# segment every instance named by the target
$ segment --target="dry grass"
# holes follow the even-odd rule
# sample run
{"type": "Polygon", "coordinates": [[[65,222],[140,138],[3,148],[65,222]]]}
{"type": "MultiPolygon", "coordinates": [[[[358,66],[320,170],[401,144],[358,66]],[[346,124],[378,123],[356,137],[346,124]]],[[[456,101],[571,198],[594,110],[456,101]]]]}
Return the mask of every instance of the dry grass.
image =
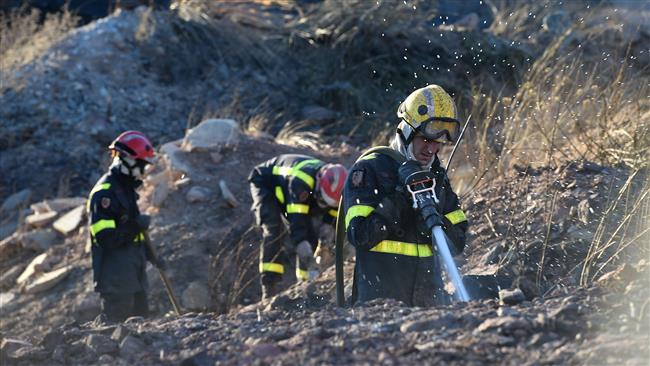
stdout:
{"type": "MultiPolygon", "coordinates": [[[[491,184],[492,178],[514,172],[513,166],[557,168],[571,161],[585,160],[616,167],[629,178],[622,187],[612,186],[610,197],[603,197],[604,212],[590,224],[595,230],[592,241],[584,251],[584,258],[575,258],[577,265],[567,274],[583,285],[588,285],[622,263],[636,263],[650,254],[650,186],[648,174],[650,167],[650,67],[645,56],[634,52],[634,43],[614,43],[611,29],[601,22],[594,22],[598,9],[583,13],[583,22],[577,22],[554,40],[528,69],[514,93],[478,85],[473,88],[471,103],[460,106],[465,115],[472,114],[475,118],[451,174],[454,184],[463,194],[491,184]]],[[[522,7],[502,16],[507,22],[493,24],[491,31],[524,39],[538,27],[544,14],[548,14],[545,2],[522,7]]],[[[551,226],[566,218],[552,216],[557,189],[548,181],[549,198],[545,213],[547,232],[536,277],[537,286],[543,291],[550,283],[545,283],[544,258],[551,226]]]]}
{"type": "Polygon", "coordinates": [[[78,23],[78,18],[67,10],[54,14],[47,14],[41,22],[42,14],[36,10],[27,11],[19,9],[0,16],[0,88],[4,88],[9,82],[14,70],[18,67],[29,63],[39,57],[53,45],[65,37],[78,23]]]}
{"type": "MultiPolygon", "coordinates": [[[[256,242],[255,238],[258,233],[254,226],[247,224],[248,229],[243,232],[239,232],[229,235],[215,246],[218,250],[212,257],[210,284],[214,304],[217,312],[224,313],[241,303],[243,297],[247,294],[253,299],[260,295],[257,289],[259,252],[258,245],[248,244],[256,242]],[[232,240],[236,237],[240,237],[238,241],[233,244],[232,240]]],[[[251,221],[248,217],[244,220],[251,221]]]]}
{"type": "Polygon", "coordinates": [[[584,58],[579,50],[568,52],[561,47],[565,40],[564,36],[557,40],[533,65],[516,93],[512,96],[475,94],[471,113],[477,117],[477,122],[469,132],[465,152],[474,162],[473,167],[476,172],[472,188],[484,184],[486,175],[508,173],[514,165],[525,166],[529,165],[557,167],[563,162],[582,159],[593,161],[606,165],[622,164],[633,169],[638,169],[648,166],[648,154],[650,123],[650,104],[647,97],[650,93],[647,72],[630,67],[625,52],[621,57],[622,62],[615,64],[594,63],[584,58]]]}

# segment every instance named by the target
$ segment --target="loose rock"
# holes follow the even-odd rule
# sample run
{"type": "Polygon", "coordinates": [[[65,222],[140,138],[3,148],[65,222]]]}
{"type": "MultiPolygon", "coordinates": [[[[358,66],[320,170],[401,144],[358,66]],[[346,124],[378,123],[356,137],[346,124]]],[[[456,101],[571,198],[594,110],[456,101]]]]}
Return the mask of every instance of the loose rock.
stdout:
{"type": "Polygon", "coordinates": [[[78,227],[82,220],[84,215],[84,211],[85,207],[81,205],[72,210],[54,222],[53,227],[58,231],[64,235],[68,235],[78,227]]]}
{"type": "Polygon", "coordinates": [[[20,239],[22,246],[26,249],[35,250],[33,251],[41,252],[45,251],[55,244],[59,240],[57,233],[50,229],[43,229],[41,230],[36,230],[24,233],[20,235],[20,239]]]}
{"type": "Polygon", "coordinates": [[[208,201],[212,193],[209,189],[202,187],[198,186],[194,186],[187,192],[186,196],[186,200],[191,203],[202,202],[208,201]]]}
{"type": "Polygon", "coordinates": [[[183,142],[182,148],[187,151],[192,151],[199,150],[203,151],[213,149],[226,145],[234,145],[238,143],[241,135],[238,123],[230,119],[209,119],[202,122],[193,128],[189,130],[183,142]]]}
{"type": "Polygon", "coordinates": [[[71,266],[66,266],[47,273],[45,273],[36,280],[25,288],[25,293],[29,294],[33,294],[44,291],[50,289],[55,286],[60,282],[71,272],[72,268],[71,266]]]}
{"type": "Polygon", "coordinates": [[[189,309],[204,309],[210,306],[210,291],[208,287],[203,282],[195,281],[190,283],[187,288],[183,291],[182,298],[182,302],[184,306],[189,309]]]}
{"type": "Polygon", "coordinates": [[[9,212],[14,211],[20,207],[26,205],[31,197],[32,193],[31,189],[24,189],[20,191],[13,194],[6,199],[0,207],[0,212],[6,213],[9,212]]]}
{"type": "Polygon", "coordinates": [[[85,344],[98,355],[103,354],[116,352],[118,349],[117,343],[108,337],[103,335],[97,334],[90,334],[86,339],[85,344]]]}
{"type": "Polygon", "coordinates": [[[500,301],[504,304],[512,305],[520,303],[526,300],[525,296],[521,290],[516,288],[512,290],[503,289],[499,291],[499,295],[500,301]]]}

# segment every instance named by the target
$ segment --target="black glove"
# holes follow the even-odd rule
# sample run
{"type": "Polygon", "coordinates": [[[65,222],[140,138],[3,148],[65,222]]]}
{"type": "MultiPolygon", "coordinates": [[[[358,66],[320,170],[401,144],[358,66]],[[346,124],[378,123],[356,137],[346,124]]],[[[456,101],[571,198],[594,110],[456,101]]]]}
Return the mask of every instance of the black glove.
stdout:
{"type": "Polygon", "coordinates": [[[147,231],[150,225],[151,219],[150,215],[142,214],[136,218],[136,223],[140,231],[147,231]]]}
{"type": "Polygon", "coordinates": [[[398,173],[399,185],[404,186],[408,177],[412,174],[424,170],[417,161],[410,160],[400,165],[398,169],[398,173]]]}

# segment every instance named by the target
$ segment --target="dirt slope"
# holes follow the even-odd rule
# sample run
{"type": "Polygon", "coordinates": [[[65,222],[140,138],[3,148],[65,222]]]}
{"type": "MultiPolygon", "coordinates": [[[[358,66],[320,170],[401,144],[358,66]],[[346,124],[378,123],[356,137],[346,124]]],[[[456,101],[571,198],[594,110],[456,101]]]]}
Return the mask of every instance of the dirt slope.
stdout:
{"type": "MultiPolygon", "coordinates": [[[[252,218],[246,185],[240,184],[252,166],[270,154],[311,151],[276,144],[263,138],[244,137],[238,145],[203,152],[181,153],[191,168],[190,182],[172,190],[159,207],[149,206],[155,187],[149,180],[143,190],[143,206],[154,215],[152,238],[169,263],[169,274],[185,305],[195,303],[186,292],[191,283],[198,283],[210,292],[208,308],[217,311],[130,321],[117,327],[84,322],[92,319],[99,309],[90,287],[90,262],[83,250],[86,234],[84,228],[47,251],[60,257],[51,268],[73,265],[75,269],[55,288],[33,295],[10,290],[16,297],[2,307],[2,337],[28,341],[33,346],[6,344],[5,355],[11,364],[94,363],[124,364],[129,363],[195,364],[304,363],[414,363],[429,362],[517,364],[584,362],[600,360],[599,348],[616,341],[616,352],[605,352],[613,363],[647,360],[647,354],[621,351],[638,347],[648,340],[650,310],[643,302],[649,297],[648,261],[630,252],[627,267],[605,267],[607,273],[595,286],[579,289],[574,268],[597,228],[602,207],[598,198],[625,183],[627,171],[579,161],[556,169],[527,169],[479,189],[464,201],[473,226],[462,269],[463,273],[505,273],[516,279],[529,300],[502,306],[494,299],[429,309],[409,309],[390,301],[378,301],[359,308],[336,309],[333,267],[314,283],[297,284],[272,300],[257,304],[259,290],[255,280],[257,232],[250,229],[252,218]],[[241,204],[230,209],[215,184],[223,178],[241,204]],[[202,201],[188,203],[186,195],[193,186],[205,186],[212,192],[202,201]],[[540,287],[535,286],[541,246],[547,242],[540,287]],[[552,212],[550,235],[546,241],[548,212],[552,212]],[[555,189],[561,200],[551,203],[555,189]]],[[[150,273],[152,308],[159,317],[171,309],[153,269],[150,273]]],[[[359,153],[351,148],[343,161],[347,164],[359,153]]],[[[325,148],[315,155],[328,159],[330,150],[325,148]]],[[[155,176],[168,167],[162,161],[155,176]]],[[[34,256],[22,249],[23,260],[34,256]]],[[[351,263],[347,264],[347,277],[351,276],[351,263]]]]}

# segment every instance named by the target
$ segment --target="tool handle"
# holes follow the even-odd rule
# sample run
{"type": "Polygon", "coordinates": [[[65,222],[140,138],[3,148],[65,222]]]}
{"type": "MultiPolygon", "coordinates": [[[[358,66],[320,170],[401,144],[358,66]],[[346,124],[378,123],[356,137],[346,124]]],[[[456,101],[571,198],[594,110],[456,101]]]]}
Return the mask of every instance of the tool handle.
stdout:
{"type": "Polygon", "coordinates": [[[470,114],[467,119],[465,124],[462,129],[454,147],[448,159],[447,158],[447,163],[445,169],[447,171],[448,171],[452,160],[458,148],[463,137],[467,127],[471,119],[472,115],[470,114]]]}
{"type": "MultiPolygon", "coordinates": [[[[180,304],[174,292],[170,281],[165,272],[160,267],[156,267],[158,271],[167,293],[169,299],[175,312],[179,315],[183,314],[180,304]]],[[[157,263],[158,260],[158,255],[154,248],[149,236],[146,232],[144,234],[145,238],[144,242],[148,250],[153,258],[157,263]]]]}
{"type": "Polygon", "coordinates": [[[178,300],[175,295],[170,282],[166,274],[163,270],[159,269],[158,270],[159,274],[164,285],[170,301],[174,310],[177,314],[178,315],[182,315],[183,313],[181,309],[180,304],[178,300]]]}

